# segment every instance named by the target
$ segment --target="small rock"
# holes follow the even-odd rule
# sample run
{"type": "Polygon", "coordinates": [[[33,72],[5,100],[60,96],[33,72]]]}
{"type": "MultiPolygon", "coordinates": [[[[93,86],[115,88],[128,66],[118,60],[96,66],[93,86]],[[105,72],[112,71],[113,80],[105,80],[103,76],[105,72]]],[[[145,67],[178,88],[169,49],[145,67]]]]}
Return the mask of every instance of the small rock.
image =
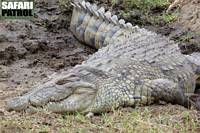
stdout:
{"type": "Polygon", "coordinates": [[[65,64],[65,63],[64,59],[54,59],[49,61],[49,65],[54,68],[59,69],[64,68],[65,64]]]}
{"type": "Polygon", "coordinates": [[[32,53],[36,53],[38,51],[45,51],[43,50],[47,49],[46,43],[42,41],[43,42],[41,42],[37,40],[28,40],[24,42],[23,45],[26,49],[26,50],[31,52],[32,53]]]}

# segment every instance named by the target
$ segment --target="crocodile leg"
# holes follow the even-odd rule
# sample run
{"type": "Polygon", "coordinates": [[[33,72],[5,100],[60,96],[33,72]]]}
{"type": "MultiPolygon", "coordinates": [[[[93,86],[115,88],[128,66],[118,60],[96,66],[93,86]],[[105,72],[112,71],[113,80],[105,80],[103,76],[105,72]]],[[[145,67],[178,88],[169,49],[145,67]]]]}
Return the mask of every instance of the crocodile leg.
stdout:
{"type": "Polygon", "coordinates": [[[110,110],[121,106],[137,106],[148,105],[161,100],[178,104],[185,105],[187,102],[186,94],[193,93],[193,82],[188,82],[188,83],[184,80],[171,79],[169,75],[162,73],[162,70],[158,67],[150,66],[145,63],[137,62],[137,60],[117,59],[118,63],[113,65],[111,70],[107,72],[96,68],[85,65],[76,66],[75,68],[68,72],[34,90],[20,97],[12,99],[7,102],[7,110],[17,110],[15,111],[27,110],[32,107],[46,109],[53,112],[73,112],[78,111],[84,113],[92,112],[97,113],[110,110]],[[184,84],[190,84],[189,89],[184,84]]]}
{"type": "Polygon", "coordinates": [[[6,105],[7,109],[20,111],[32,107],[40,107],[45,108],[54,112],[69,112],[73,111],[88,112],[99,112],[108,110],[114,107],[126,105],[130,106],[135,105],[151,104],[155,101],[162,100],[169,102],[177,103],[183,105],[187,104],[187,97],[189,93],[194,93],[196,79],[196,75],[200,76],[200,55],[196,53],[191,56],[182,55],[178,46],[178,45],[166,38],[144,29],[132,26],[130,23],[126,23],[123,19],[119,20],[114,14],[112,17],[111,13],[103,8],[97,9],[95,5],[83,1],[74,3],[74,10],[71,22],[71,29],[76,38],[92,46],[100,49],[80,65],[75,67],[63,75],[58,75],[57,78],[20,97],[9,100],[6,105]]]}
{"type": "MultiPolygon", "coordinates": [[[[153,91],[152,96],[157,99],[154,100],[158,101],[156,100],[161,100],[166,102],[173,103],[185,106],[187,106],[188,102],[187,94],[190,92],[185,92],[184,93],[184,88],[182,88],[181,83],[182,82],[176,83],[167,79],[157,79],[150,82],[150,87],[151,87],[153,91]]],[[[192,89],[190,90],[192,91],[192,89]]],[[[192,93],[194,92],[191,92],[192,93]]]]}
{"type": "Polygon", "coordinates": [[[138,106],[149,105],[153,103],[157,102],[161,100],[167,102],[188,106],[188,102],[189,102],[184,93],[184,89],[179,86],[179,84],[174,82],[167,79],[157,79],[153,80],[147,80],[142,84],[138,86],[134,84],[131,83],[127,84],[126,82],[126,86],[123,86],[123,82],[120,83],[114,80],[112,85],[106,85],[105,89],[100,90],[97,94],[91,105],[84,112],[89,113],[87,112],[97,113],[105,111],[109,111],[114,108],[116,108],[122,106],[138,106]]]}

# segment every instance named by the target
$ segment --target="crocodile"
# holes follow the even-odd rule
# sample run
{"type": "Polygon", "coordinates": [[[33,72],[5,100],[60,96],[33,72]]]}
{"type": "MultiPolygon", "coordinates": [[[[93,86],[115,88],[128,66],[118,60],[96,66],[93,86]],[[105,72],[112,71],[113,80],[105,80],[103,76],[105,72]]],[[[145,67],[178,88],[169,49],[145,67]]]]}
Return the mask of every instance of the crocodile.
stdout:
{"type": "Polygon", "coordinates": [[[99,50],[90,56],[89,56],[87,60],[71,69],[59,74],[53,79],[44,84],[34,88],[26,94],[10,99],[6,101],[6,109],[9,111],[16,110],[14,111],[35,110],[40,109],[58,113],[69,112],[74,112],[78,111],[82,113],[97,113],[105,111],[109,111],[115,108],[126,106],[140,106],[149,105],[161,101],[163,101],[182,105],[187,107],[190,103],[190,97],[194,95],[197,79],[200,75],[200,53],[193,53],[189,55],[183,55],[175,42],[170,40],[166,37],[157,34],[126,22],[122,19],[118,20],[117,15],[112,15],[110,11],[105,11],[104,7],[98,8],[96,4],[91,4],[85,1],[78,1],[71,3],[74,7],[70,28],[75,37],[82,42],[99,50]]]}

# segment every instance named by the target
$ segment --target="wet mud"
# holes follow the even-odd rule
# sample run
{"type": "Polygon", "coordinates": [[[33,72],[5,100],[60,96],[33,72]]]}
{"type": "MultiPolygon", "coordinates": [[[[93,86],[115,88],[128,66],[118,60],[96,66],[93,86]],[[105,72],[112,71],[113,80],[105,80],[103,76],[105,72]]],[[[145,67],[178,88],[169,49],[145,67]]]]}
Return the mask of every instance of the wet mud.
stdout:
{"type": "MultiPolygon", "coordinates": [[[[53,1],[53,3],[48,3],[44,1],[36,0],[36,17],[32,20],[8,20],[0,21],[0,116],[6,117],[14,114],[12,113],[6,112],[4,108],[4,101],[9,98],[19,95],[30,90],[32,86],[36,86],[46,81],[56,73],[69,69],[87,59],[89,55],[97,51],[83,44],[82,44],[76,40],[69,30],[69,24],[71,16],[71,9],[63,11],[60,10],[58,1],[53,1]]],[[[143,22],[141,24],[139,19],[140,14],[138,14],[134,17],[126,18],[125,19],[133,23],[140,23],[140,26],[164,35],[169,37],[179,43],[181,49],[183,53],[188,54],[195,51],[200,52],[200,36],[190,28],[186,28],[182,26],[183,23],[176,22],[164,25],[150,25],[143,22]]],[[[107,2],[97,1],[102,5],[109,7],[107,2]]],[[[114,12],[119,9],[123,10],[122,6],[117,8],[113,8],[114,12]]],[[[20,131],[20,129],[16,129],[16,131],[20,131]]],[[[156,13],[159,10],[155,10],[156,13]]]]}
{"type": "Polygon", "coordinates": [[[69,29],[69,24],[71,16],[71,10],[64,14],[61,11],[59,7],[58,1],[52,4],[42,1],[36,1],[36,12],[34,20],[8,20],[0,21],[0,110],[4,110],[4,101],[8,98],[19,95],[23,92],[28,91],[32,86],[36,86],[46,81],[53,75],[62,71],[69,69],[77,64],[83,63],[82,61],[86,60],[89,55],[95,52],[95,50],[80,43],[74,38],[69,29]]]}

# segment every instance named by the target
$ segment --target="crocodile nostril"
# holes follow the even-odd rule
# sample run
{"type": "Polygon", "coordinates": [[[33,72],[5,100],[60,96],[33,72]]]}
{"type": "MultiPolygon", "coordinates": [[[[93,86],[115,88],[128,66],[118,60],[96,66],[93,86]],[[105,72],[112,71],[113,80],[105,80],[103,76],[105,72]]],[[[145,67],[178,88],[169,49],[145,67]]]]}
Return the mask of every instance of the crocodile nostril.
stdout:
{"type": "Polygon", "coordinates": [[[63,85],[67,83],[72,82],[80,81],[80,78],[79,77],[75,77],[74,75],[69,76],[71,77],[63,78],[61,79],[56,82],[56,85],[63,85]]]}
{"type": "Polygon", "coordinates": [[[63,85],[67,83],[68,82],[70,81],[66,79],[61,79],[63,80],[58,80],[56,83],[56,85],[63,85]]]}

